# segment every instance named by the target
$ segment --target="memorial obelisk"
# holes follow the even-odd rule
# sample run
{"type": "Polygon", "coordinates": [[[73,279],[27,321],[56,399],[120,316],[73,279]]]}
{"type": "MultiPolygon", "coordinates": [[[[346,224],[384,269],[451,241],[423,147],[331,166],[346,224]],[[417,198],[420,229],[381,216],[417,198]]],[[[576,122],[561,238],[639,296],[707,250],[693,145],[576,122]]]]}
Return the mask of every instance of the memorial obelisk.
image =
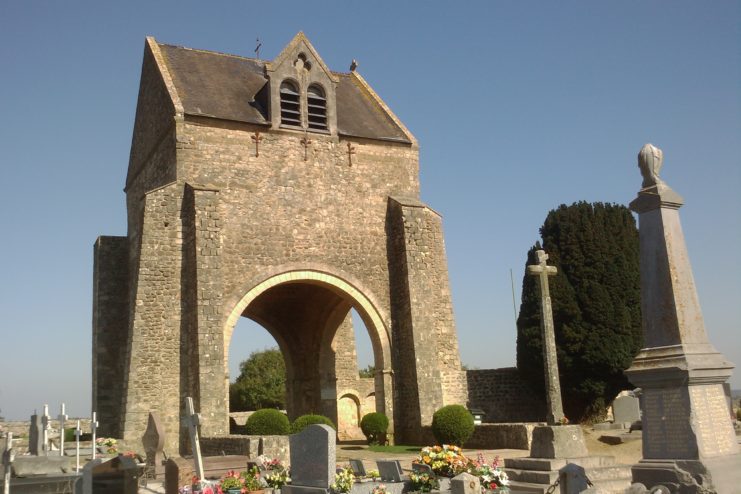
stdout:
{"type": "Polygon", "coordinates": [[[693,493],[741,493],[741,456],[724,396],[723,383],[730,377],[733,367],[708,341],[679,218],[678,210],[683,204],[683,199],[659,178],[659,171],[663,163],[663,152],[648,143],[639,151],[638,160],[643,180],[642,188],[629,207],[639,215],[641,303],[644,346],[625,374],[633,384],[642,388],[643,459],[633,467],[633,480],[650,488],[657,485],[666,485],[672,492],[693,493]]]}

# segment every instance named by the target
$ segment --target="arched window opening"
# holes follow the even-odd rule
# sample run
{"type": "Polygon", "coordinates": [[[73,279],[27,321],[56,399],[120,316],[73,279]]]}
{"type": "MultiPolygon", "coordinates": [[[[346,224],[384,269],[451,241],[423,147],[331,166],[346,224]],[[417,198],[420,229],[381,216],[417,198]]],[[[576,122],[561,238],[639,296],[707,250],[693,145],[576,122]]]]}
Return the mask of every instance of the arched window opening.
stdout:
{"type": "Polygon", "coordinates": [[[310,129],[327,130],[327,104],[325,94],[322,88],[316,84],[312,84],[307,91],[308,115],[308,125],[310,129]]]}
{"type": "Polygon", "coordinates": [[[295,126],[301,126],[300,99],[300,94],[298,89],[291,81],[284,81],[281,85],[280,90],[281,124],[295,126]]]}

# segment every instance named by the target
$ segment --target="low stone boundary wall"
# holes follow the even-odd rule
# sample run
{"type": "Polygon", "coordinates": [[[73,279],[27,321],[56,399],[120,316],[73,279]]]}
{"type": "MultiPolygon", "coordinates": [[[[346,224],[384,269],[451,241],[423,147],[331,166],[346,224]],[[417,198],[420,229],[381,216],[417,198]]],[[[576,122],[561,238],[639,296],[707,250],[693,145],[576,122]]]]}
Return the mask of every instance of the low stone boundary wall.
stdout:
{"type": "Polygon", "coordinates": [[[204,437],[200,438],[201,452],[203,456],[236,455],[248,456],[253,458],[259,455],[263,455],[273,458],[278,458],[284,465],[290,462],[289,436],[267,436],[245,435],[226,435],[228,436],[204,437]]]}
{"type": "MultiPolygon", "coordinates": [[[[530,423],[508,423],[486,424],[476,425],[472,436],[463,446],[468,449],[525,449],[529,450],[532,440],[533,429],[539,425],[546,425],[543,423],[534,422],[530,423]]],[[[422,432],[422,443],[426,445],[432,445],[436,443],[431,427],[425,426],[422,432]]]]}

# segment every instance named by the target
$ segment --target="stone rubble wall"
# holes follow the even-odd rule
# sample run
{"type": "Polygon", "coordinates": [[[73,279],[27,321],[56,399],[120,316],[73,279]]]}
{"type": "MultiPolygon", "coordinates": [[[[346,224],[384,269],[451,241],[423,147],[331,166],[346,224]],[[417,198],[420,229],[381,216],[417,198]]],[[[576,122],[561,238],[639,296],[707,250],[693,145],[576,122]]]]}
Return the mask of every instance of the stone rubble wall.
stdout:
{"type": "Polygon", "coordinates": [[[531,422],[545,421],[545,404],[543,399],[535,395],[519,374],[517,368],[508,368],[473,370],[466,371],[468,395],[468,409],[482,409],[485,414],[483,422],[488,423],[531,422]]]}

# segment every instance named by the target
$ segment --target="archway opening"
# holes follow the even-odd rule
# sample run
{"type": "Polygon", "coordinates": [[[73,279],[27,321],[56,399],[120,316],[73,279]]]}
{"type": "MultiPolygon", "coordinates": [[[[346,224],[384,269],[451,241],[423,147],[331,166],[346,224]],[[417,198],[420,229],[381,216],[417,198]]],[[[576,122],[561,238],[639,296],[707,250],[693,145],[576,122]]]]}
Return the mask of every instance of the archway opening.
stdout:
{"type": "Polygon", "coordinates": [[[369,395],[375,396],[375,405],[371,411],[378,410],[392,416],[391,374],[389,369],[390,349],[388,333],[374,305],[357,289],[341,280],[322,273],[304,271],[276,276],[251,289],[242,299],[230,316],[225,332],[226,361],[231,368],[230,375],[236,374],[234,359],[229,357],[231,336],[236,322],[240,315],[259,323],[276,342],[284,358],[286,369],[286,410],[291,421],[304,413],[319,413],[327,416],[338,424],[338,408],[351,409],[350,403],[340,403],[345,395],[352,396],[355,404],[354,421],[356,433],[358,421],[366,411],[369,395]],[[356,330],[362,343],[361,362],[366,368],[372,359],[375,370],[373,377],[363,380],[359,378],[355,339],[356,330]],[[351,349],[345,343],[347,334],[352,341],[351,349]],[[362,380],[367,384],[356,390],[362,380]],[[360,322],[353,325],[353,318],[360,322]]]}

